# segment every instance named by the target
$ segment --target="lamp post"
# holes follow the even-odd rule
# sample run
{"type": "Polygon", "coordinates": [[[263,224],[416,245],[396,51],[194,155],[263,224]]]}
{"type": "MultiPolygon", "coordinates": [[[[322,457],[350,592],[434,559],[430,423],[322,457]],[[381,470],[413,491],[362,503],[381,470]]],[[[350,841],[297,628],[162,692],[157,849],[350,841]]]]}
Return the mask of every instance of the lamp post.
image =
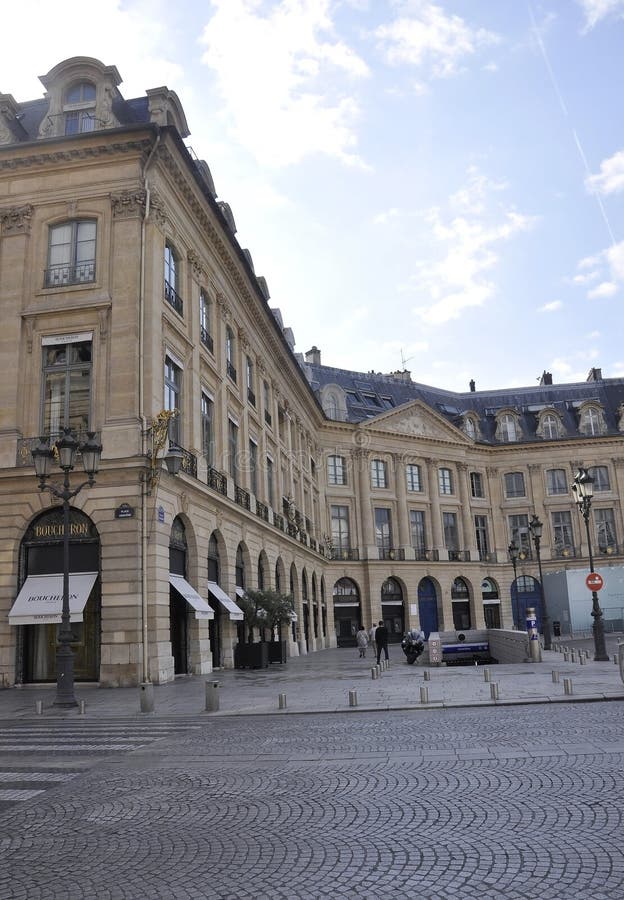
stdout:
{"type": "MultiPolygon", "coordinates": [[[[508,547],[508,552],[513,569],[514,579],[512,587],[516,584],[517,576],[517,565],[519,550],[513,538],[508,547]]],[[[512,616],[515,625],[515,618],[513,600],[513,592],[510,590],[512,602],[512,616]]],[[[517,585],[516,587],[516,598],[517,596],[517,585]]]]}
{"type": "Polygon", "coordinates": [[[47,491],[63,502],[63,582],[61,623],[58,636],[56,655],[57,688],[54,706],[70,707],[78,705],[74,693],[74,655],[71,647],[72,635],[70,621],[69,586],[70,508],[69,501],[74,497],[87,485],[93,486],[99,466],[102,448],[95,438],[95,432],[88,432],[87,440],[80,445],[70,428],[64,428],[62,438],[54,443],[54,451],[50,445],[50,439],[41,437],[39,443],[32,451],[33,462],[41,491],[47,491]],[[72,490],[70,483],[70,473],[74,467],[76,452],[81,451],[83,466],[88,479],[72,490]],[[46,480],[50,477],[50,465],[56,457],[63,474],[63,485],[52,482],[48,484],[46,480]]]}
{"type": "MultiPolygon", "coordinates": [[[[580,467],[571,486],[575,502],[584,520],[588,547],[590,572],[595,573],[593,558],[589,522],[594,480],[585,468],[580,467]]],[[[593,631],[595,654],[594,661],[610,661],[606,650],[603,615],[599,602],[597,592],[592,590],[592,603],[593,631]]]]}
{"type": "Polygon", "coordinates": [[[529,523],[529,528],[533,541],[535,547],[538,565],[540,588],[540,596],[544,645],[544,650],[552,650],[552,643],[550,621],[548,614],[544,589],[540,547],[543,528],[543,524],[536,514],[533,515],[529,523]]]}

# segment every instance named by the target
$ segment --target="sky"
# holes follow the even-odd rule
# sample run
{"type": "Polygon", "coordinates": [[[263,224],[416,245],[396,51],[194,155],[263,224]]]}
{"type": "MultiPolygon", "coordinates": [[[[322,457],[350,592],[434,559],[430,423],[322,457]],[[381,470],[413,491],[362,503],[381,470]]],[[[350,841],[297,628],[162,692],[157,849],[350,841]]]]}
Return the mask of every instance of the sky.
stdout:
{"type": "Polygon", "coordinates": [[[534,385],[546,370],[556,383],[584,381],[591,367],[601,368],[604,377],[624,377],[622,298],[624,294],[624,119],[621,100],[624,81],[624,0],[180,0],[175,4],[162,0],[22,1],[3,11],[3,52],[0,58],[0,91],[23,101],[43,96],[40,77],[67,56],[87,55],[119,68],[123,97],[142,96],[147,88],[165,85],[179,94],[191,132],[186,144],[209,165],[219,197],[232,207],[240,244],[251,251],[256,273],[267,278],[271,299],[294,332],[298,353],[317,345],[325,365],[365,372],[410,371],[414,381],[463,392],[474,378],[478,390],[534,385]]]}

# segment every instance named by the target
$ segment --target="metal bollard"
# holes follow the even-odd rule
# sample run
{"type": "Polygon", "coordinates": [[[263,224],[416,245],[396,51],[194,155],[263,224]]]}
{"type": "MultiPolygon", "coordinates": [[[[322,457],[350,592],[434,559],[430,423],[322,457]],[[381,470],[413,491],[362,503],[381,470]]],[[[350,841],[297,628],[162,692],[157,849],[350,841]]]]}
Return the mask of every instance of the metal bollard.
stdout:
{"type": "Polygon", "coordinates": [[[491,699],[495,700],[499,700],[499,688],[498,683],[492,682],[490,684],[490,695],[491,699]]]}
{"type": "Polygon", "coordinates": [[[563,679],[564,689],[564,693],[567,695],[572,695],[573,691],[572,679],[568,677],[563,679]]]}
{"type": "Polygon", "coordinates": [[[285,709],[287,706],[287,697],[286,693],[280,693],[278,696],[278,705],[279,709],[285,709]]]}
{"type": "Polygon", "coordinates": [[[380,664],[377,664],[375,667],[377,674],[377,678],[380,675],[382,670],[380,664]]]}
{"type": "Polygon", "coordinates": [[[207,681],[205,687],[205,710],[210,712],[219,710],[219,697],[218,695],[219,681],[207,681]]]}
{"type": "Polygon", "coordinates": [[[553,670],[552,671],[552,682],[555,683],[559,683],[560,678],[560,674],[559,671],[553,670]]]}
{"type": "Polygon", "coordinates": [[[569,651],[565,650],[564,653],[564,662],[569,662],[570,660],[570,656],[569,651]]]}
{"type": "Polygon", "coordinates": [[[43,713],[43,700],[36,700],[35,703],[35,711],[37,715],[42,715],[43,713]]]}
{"type": "Polygon", "coordinates": [[[483,671],[484,682],[490,682],[491,678],[491,672],[489,668],[484,668],[483,671]]]}
{"type": "Polygon", "coordinates": [[[86,702],[84,699],[80,699],[82,700],[79,700],[79,715],[83,716],[85,715],[86,707],[86,702]]]}
{"type": "Polygon", "coordinates": [[[428,688],[425,686],[421,686],[420,689],[420,701],[423,705],[428,703],[428,688]]]}
{"type": "Polygon", "coordinates": [[[579,657],[579,661],[580,665],[585,665],[586,663],[586,658],[585,654],[581,654],[579,657]]]}
{"type": "Polygon", "coordinates": [[[570,661],[574,663],[575,662],[577,661],[577,654],[575,649],[573,648],[570,652],[570,661]]]}
{"type": "Polygon", "coordinates": [[[373,680],[377,679],[378,675],[377,666],[373,666],[372,668],[371,666],[371,676],[373,680]]]}
{"type": "Polygon", "coordinates": [[[140,713],[150,713],[154,712],[154,685],[150,682],[144,682],[140,684],[140,713]]]}
{"type": "Polygon", "coordinates": [[[430,681],[431,679],[431,674],[429,670],[424,670],[423,675],[425,681],[430,681]]]}
{"type": "Polygon", "coordinates": [[[349,691],[349,706],[352,707],[357,707],[358,703],[357,702],[357,691],[353,689],[349,691]]]}

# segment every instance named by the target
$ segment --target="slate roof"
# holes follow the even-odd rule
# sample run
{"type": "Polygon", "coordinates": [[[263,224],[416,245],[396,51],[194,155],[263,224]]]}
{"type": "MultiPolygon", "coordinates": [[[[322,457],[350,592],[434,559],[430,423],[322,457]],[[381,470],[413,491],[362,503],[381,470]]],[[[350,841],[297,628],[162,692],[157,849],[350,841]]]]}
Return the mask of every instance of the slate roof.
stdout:
{"type": "MultiPolygon", "coordinates": [[[[44,97],[36,100],[18,103],[17,120],[4,119],[15,138],[15,143],[23,143],[37,140],[41,123],[48,111],[49,102],[44,97]]],[[[147,123],[150,121],[147,96],[128,100],[118,97],[113,102],[113,113],[121,125],[127,125],[147,123]]]]}
{"type": "Polygon", "coordinates": [[[472,412],[478,418],[480,430],[479,443],[496,443],[496,414],[506,408],[512,408],[518,414],[522,435],[521,441],[540,439],[536,434],[539,411],[547,407],[553,408],[560,416],[567,436],[578,437],[578,406],[593,399],[603,410],[608,434],[621,434],[618,429],[618,409],[624,402],[624,378],[602,379],[570,384],[546,384],[528,387],[459,393],[401,379],[392,375],[357,372],[305,362],[303,367],[312,388],[318,396],[321,388],[330,384],[338,384],[347,394],[347,421],[356,423],[372,419],[389,410],[415,400],[420,400],[455,426],[462,427],[464,413],[472,412]]]}

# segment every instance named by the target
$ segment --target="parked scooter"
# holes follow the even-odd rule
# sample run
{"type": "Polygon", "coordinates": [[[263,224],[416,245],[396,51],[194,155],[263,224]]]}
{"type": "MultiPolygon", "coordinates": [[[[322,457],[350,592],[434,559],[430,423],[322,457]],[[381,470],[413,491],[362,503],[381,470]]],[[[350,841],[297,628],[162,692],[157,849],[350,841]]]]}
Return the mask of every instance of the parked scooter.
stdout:
{"type": "Polygon", "coordinates": [[[401,647],[407,659],[407,663],[411,665],[415,663],[424,650],[423,632],[413,629],[405,634],[401,642],[401,647]]]}

